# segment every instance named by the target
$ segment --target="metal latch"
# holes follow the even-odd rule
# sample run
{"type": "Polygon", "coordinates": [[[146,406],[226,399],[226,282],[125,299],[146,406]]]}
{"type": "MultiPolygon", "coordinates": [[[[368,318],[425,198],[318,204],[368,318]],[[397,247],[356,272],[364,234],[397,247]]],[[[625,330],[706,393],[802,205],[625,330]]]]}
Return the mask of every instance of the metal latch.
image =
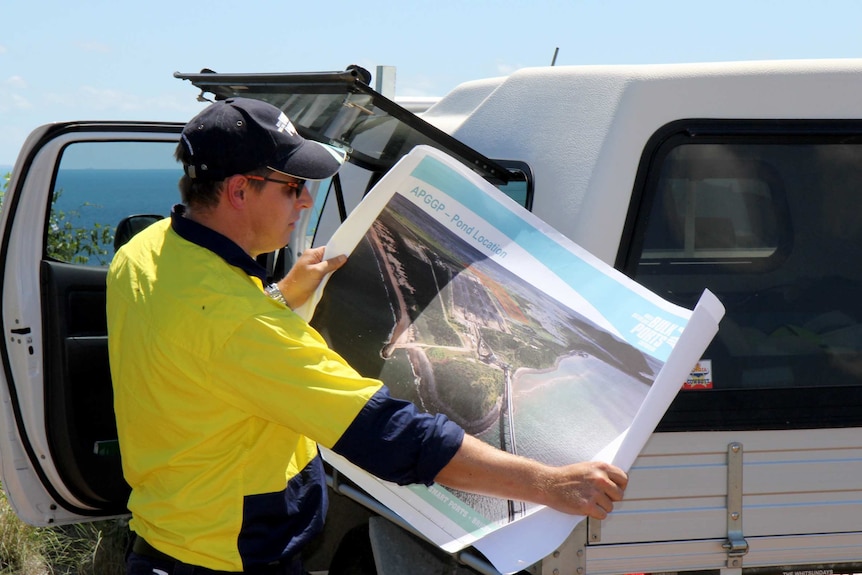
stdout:
{"type": "Polygon", "coordinates": [[[742,503],[743,483],[743,447],[741,443],[733,442],[728,445],[727,462],[727,541],[722,545],[727,552],[727,567],[737,569],[742,567],[742,557],[749,551],[749,545],[743,534],[742,515],[743,507],[742,503]]]}

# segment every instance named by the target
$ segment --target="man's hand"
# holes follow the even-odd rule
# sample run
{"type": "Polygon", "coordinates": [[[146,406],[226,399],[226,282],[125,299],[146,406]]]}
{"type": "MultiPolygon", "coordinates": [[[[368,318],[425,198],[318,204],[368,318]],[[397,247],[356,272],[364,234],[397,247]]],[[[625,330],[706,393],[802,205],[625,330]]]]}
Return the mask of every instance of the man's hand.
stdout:
{"type": "Polygon", "coordinates": [[[621,469],[608,463],[588,461],[557,467],[548,465],[526,458],[499,450],[470,435],[465,435],[461,447],[449,463],[440,472],[434,480],[444,485],[465,491],[502,498],[538,503],[566,513],[591,517],[597,519],[605,519],[614,506],[614,502],[621,501],[629,476],[621,469]]]}
{"type": "Polygon", "coordinates": [[[597,519],[605,519],[614,507],[614,503],[622,500],[628,477],[621,469],[603,462],[582,462],[561,467],[553,468],[551,483],[547,492],[548,500],[544,503],[550,507],[571,514],[588,516],[597,519]]]}
{"type": "Polygon", "coordinates": [[[295,309],[305,303],[317,288],[326,275],[340,268],[348,260],[344,254],[323,261],[325,247],[321,246],[304,251],[284,278],[277,283],[279,289],[291,309],[295,309]]]}

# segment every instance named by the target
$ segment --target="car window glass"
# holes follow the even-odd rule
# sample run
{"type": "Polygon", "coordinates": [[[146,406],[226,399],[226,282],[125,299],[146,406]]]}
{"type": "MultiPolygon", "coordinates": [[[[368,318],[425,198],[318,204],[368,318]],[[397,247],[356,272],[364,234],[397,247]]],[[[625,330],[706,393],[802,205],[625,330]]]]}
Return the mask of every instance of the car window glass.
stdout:
{"type": "Polygon", "coordinates": [[[858,264],[858,246],[862,244],[862,218],[857,209],[862,169],[862,146],[835,141],[811,142],[798,138],[773,143],[741,144],[732,141],[697,144],[668,145],[645,189],[644,204],[649,210],[634,236],[642,238],[642,252],[633,273],[638,281],[674,301],[691,307],[705,287],[719,295],[727,310],[717,335],[704,356],[711,374],[702,387],[717,390],[862,385],[862,268],[858,264]]]}
{"type": "Polygon", "coordinates": [[[497,187],[509,197],[525,208],[527,205],[528,192],[527,181],[523,177],[523,173],[516,173],[517,176],[521,176],[521,179],[514,179],[506,184],[497,187]]]}
{"type": "Polygon", "coordinates": [[[509,173],[509,181],[503,184],[497,184],[497,186],[502,192],[528,210],[532,210],[533,192],[533,185],[532,172],[530,168],[526,163],[518,161],[502,160],[496,160],[499,164],[508,169],[509,173]]]}
{"type": "Polygon", "coordinates": [[[91,266],[107,266],[113,256],[116,227],[123,218],[140,214],[169,216],[172,205],[179,202],[178,181],[183,172],[173,157],[175,142],[139,141],[102,141],[70,144],[63,150],[52,189],[52,203],[49,219],[46,248],[47,257],[60,261],[91,266]]]}

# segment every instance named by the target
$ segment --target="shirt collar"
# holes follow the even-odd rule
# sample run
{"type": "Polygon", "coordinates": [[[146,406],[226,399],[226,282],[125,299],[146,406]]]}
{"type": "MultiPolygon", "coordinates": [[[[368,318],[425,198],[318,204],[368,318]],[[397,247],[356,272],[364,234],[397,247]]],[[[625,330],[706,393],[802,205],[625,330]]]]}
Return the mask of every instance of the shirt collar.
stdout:
{"type": "Polygon", "coordinates": [[[265,268],[249,255],[237,244],[225,236],[184,216],[187,207],[182,204],[178,204],[173,207],[171,214],[171,225],[173,229],[179,236],[188,241],[210,250],[231,265],[239,268],[249,275],[259,278],[264,286],[267,282],[267,273],[265,268]]]}

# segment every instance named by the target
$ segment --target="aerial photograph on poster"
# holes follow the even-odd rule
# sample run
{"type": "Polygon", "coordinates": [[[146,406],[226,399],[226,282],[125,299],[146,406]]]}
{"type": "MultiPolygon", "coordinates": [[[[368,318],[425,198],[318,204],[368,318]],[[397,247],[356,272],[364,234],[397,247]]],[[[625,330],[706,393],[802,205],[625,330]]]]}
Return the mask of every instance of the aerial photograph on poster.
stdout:
{"type": "MultiPolygon", "coordinates": [[[[425,411],[446,414],[470,433],[501,449],[557,465],[588,459],[627,428],[648,391],[661,363],[585,319],[507,270],[426,214],[424,210],[396,193],[352,253],[345,267],[331,278],[312,322],[336,350],[363,375],[384,380],[394,396],[413,401],[425,411]],[[357,314],[369,319],[357,322],[357,314]]],[[[457,497],[493,521],[525,512],[523,504],[458,492],[457,497]]]]}
{"type": "MultiPolygon", "coordinates": [[[[428,413],[443,413],[473,435],[499,449],[555,465],[599,459],[628,469],[712,338],[724,309],[713,295],[705,291],[694,311],[671,304],[580,248],[457,161],[437,150],[418,145],[383,177],[349,215],[326,245],[326,257],[348,254],[348,263],[327,278],[307,304],[297,309],[360,374],[382,380],[394,396],[409,400],[428,413]]],[[[514,572],[544,556],[582,519],[541,506],[461,492],[437,484],[400,486],[377,479],[330,450],[320,448],[329,463],[443,549],[452,553],[472,543],[502,572],[514,572]]]]}

